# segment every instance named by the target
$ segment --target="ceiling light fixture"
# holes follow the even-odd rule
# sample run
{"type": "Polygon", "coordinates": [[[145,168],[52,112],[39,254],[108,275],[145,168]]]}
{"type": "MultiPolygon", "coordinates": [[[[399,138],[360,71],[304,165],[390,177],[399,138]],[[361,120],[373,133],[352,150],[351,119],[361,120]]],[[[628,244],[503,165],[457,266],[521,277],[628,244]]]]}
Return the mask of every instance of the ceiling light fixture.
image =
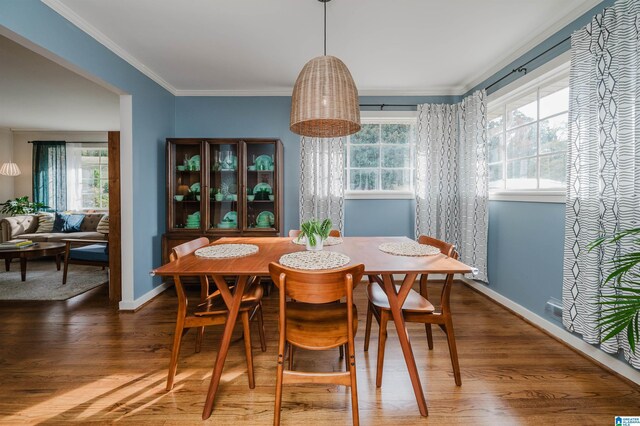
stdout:
{"type": "Polygon", "coordinates": [[[17,164],[11,161],[10,162],[4,163],[0,168],[0,175],[9,176],[17,176],[21,174],[21,172],[17,164]]]}
{"type": "Polygon", "coordinates": [[[361,128],[358,92],[350,72],[344,63],[336,57],[326,55],[326,3],[331,0],[317,0],[324,3],[324,55],[313,58],[305,64],[297,79],[293,89],[290,122],[290,131],[303,136],[323,138],[341,137],[358,132],[361,128]]]}

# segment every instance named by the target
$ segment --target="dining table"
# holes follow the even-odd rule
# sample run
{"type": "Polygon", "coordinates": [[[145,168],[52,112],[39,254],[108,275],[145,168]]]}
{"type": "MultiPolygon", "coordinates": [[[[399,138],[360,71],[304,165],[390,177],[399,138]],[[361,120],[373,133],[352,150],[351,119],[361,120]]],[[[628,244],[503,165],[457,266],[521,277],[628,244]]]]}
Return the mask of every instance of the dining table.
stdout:
{"type": "MultiPolygon", "coordinates": [[[[228,244],[251,244],[258,247],[258,252],[248,256],[235,258],[215,259],[200,257],[192,253],[154,269],[151,274],[166,277],[196,277],[207,276],[213,279],[229,311],[214,363],[212,375],[203,410],[202,418],[206,419],[211,416],[225,361],[228,352],[239,311],[240,305],[247,283],[251,277],[269,277],[269,263],[276,262],[285,254],[307,250],[304,245],[296,244],[291,237],[228,237],[215,240],[209,245],[228,244]],[[237,276],[234,286],[230,287],[224,277],[237,276]]],[[[350,262],[346,266],[360,264],[365,265],[365,274],[373,281],[381,283],[388,298],[391,311],[420,414],[424,417],[428,415],[427,405],[408,334],[405,325],[402,309],[403,304],[419,274],[464,274],[474,272],[474,268],[441,253],[427,256],[403,256],[390,254],[379,249],[382,243],[404,243],[414,241],[406,237],[342,237],[342,243],[324,247],[323,250],[342,253],[350,258],[350,262]],[[404,277],[398,287],[394,278],[399,275],[404,277]]]]}

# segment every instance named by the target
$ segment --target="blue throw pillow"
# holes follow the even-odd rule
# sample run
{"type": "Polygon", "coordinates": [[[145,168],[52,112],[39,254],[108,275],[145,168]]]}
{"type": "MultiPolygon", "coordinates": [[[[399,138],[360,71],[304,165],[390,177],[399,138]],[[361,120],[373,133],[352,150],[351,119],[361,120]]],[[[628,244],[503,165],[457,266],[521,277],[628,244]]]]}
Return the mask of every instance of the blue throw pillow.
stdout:
{"type": "Polygon", "coordinates": [[[84,219],[85,215],[83,214],[66,214],[56,213],[52,232],[59,232],[66,233],[79,232],[81,231],[80,227],[84,219]]]}

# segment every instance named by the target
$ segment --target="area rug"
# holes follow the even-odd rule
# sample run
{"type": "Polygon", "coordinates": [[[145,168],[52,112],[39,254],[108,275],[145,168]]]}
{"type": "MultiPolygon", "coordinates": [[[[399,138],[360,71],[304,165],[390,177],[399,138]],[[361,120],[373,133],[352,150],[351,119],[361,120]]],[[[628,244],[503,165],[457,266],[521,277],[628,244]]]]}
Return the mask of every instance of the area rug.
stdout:
{"type": "Polygon", "coordinates": [[[0,300],[66,300],[97,287],[107,282],[108,278],[107,270],[102,270],[99,266],[70,265],[68,270],[67,283],[62,286],[63,264],[60,271],[56,270],[55,262],[51,260],[29,260],[27,264],[26,281],[21,282],[20,265],[18,261],[13,261],[9,272],[5,272],[4,261],[0,266],[0,300]]]}

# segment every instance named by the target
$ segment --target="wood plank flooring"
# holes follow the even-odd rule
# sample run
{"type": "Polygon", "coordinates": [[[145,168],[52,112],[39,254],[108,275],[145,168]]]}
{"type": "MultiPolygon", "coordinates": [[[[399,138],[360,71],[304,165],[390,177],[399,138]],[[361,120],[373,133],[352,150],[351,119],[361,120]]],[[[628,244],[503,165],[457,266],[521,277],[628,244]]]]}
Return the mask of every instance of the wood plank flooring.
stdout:
{"type": "MultiPolygon", "coordinates": [[[[191,332],[184,338],[174,390],[168,393],[164,390],[176,307],[174,289],[168,290],[137,313],[119,313],[109,306],[106,286],[65,302],[0,303],[0,424],[78,423],[199,424],[220,331],[218,327],[208,328],[201,354],[194,353],[195,334],[191,332]]],[[[614,425],[614,415],[640,416],[640,390],[603,370],[466,286],[455,284],[452,302],[463,384],[455,387],[444,334],[434,328],[434,351],[428,351],[423,325],[408,325],[427,400],[430,417],[420,418],[395,331],[390,324],[382,389],[375,389],[377,326],[374,322],[370,352],[362,352],[366,306],[364,284],[356,289],[360,323],[356,339],[360,418],[363,425],[429,424],[434,425],[553,425],[614,425]]],[[[260,352],[257,328],[253,328],[256,388],[249,391],[242,340],[232,344],[225,367],[219,394],[210,423],[261,425],[272,424],[275,387],[277,328],[277,291],[264,300],[268,352],[260,352]]],[[[284,387],[282,424],[339,425],[351,423],[349,390],[334,386],[313,385],[284,387]]],[[[296,368],[335,370],[343,368],[337,350],[322,352],[296,351],[296,368]]]]}

